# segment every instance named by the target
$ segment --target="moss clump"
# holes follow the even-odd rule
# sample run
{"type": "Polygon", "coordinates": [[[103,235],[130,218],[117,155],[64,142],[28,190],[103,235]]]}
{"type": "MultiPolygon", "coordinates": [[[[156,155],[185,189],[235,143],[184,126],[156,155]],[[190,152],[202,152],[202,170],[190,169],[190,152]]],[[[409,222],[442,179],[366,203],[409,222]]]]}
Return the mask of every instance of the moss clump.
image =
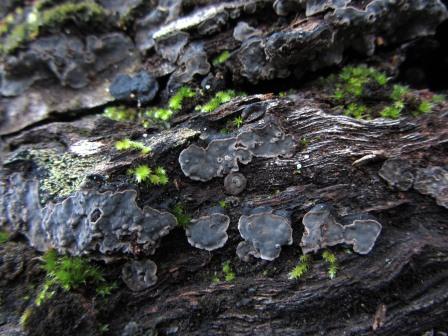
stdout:
{"type": "Polygon", "coordinates": [[[366,117],[366,110],[367,110],[366,106],[354,103],[349,103],[344,112],[344,115],[352,117],[356,119],[361,119],[365,117],[366,117]]]}
{"type": "Polygon", "coordinates": [[[9,239],[9,233],[4,231],[0,231],[0,244],[2,244],[6,243],[9,239]]]}
{"type": "Polygon", "coordinates": [[[51,149],[40,149],[36,150],[30,150],[26,158],[34,161],[42,172],[42,178],[40,182],[41,200],[44,203],[50,199],[68,196],[79,189],[86,176],[93,172],[95,167],[102,157],[97,155],[92,155],[83,157],[68,153],[61,154],[51,149]]]}
{"type": "Polygon", "coordinates": [[[430,112],[433,106],[431,102],[429,101],[424,100],[418,105],[417,114],[417,115],[424,114],[430,112]]]}
{"type": "Polygon", "coordinates": [[[345,115],[358,119],[369,119],[379,116],[390,119],[398,119],[404,111],[414,116],[430,112],[435,104],[431,101],[421,97],[419,93],[412,92],[410,88],[401,84],[390,85],[388,77],[383,73],[373,68],[362,66],[347,66],[340,71],[339,75],[331,75],[325,80],[321,80],[321,85],[325,85],[325,89],[330,86],[332,92],[329,97],[333,102],[338,110],[342,110],[345,115]],[[379,101],[386,102],[387,104],[378,104],[379,101]]]}
{"type": "Polygon", "coordinates": [[[329,264],[328,271],[327,273],[330,278],[330,279],[334,279],[336,276],[338,269],[338,265],[336,255],[328,250],[325,250],[322,254],[322,258],[325,262],[329,264]]]}
{"type": "Polygon", "coordinates": [[[384,108],[380,113],[381,117],[391,119],[397,119],[399,118],[404,107],[404,103],[401,101],[396,101],[391,105],[384,108]]]}
{"type": "Polygon", "coordinates": [[[187,98],[192,98],[196,96],[196,92],[192,89],[191,88],[186,86],[182,86],[175,94],[175,95],[170,98],[168,102],[168,108],[172,110],[177,111],[181,109],[183,104],[183,101],[187,98]]]}
{"type": "Polygon", "coordinates": [[[159,166],[154,170],[149,167],[150,166],[144,165],[139,165],[138,167],[132,168],[128,170],[128,174],[133,175],[135,180],[137,183],[148,182],[154,185],[166,185],[169,181],[168,177],[164,168],[159,166]]]}
{"type": "Polygon", "coordinates": [[[171,213],[176,217],[178,225],[185,229],[189,225],[191,221],[191,217],[186,213],[184,205],[180,203],[178,203],[171,209],[171,213]]]}
{"type": "Polygon", "coordinates": [[[230,57],[230,52],[226,50],[225,50],[213,59],[212,64],[215,66],[225,63],[230,57]]]}
{"type": "Polygon", "coordinates": [[[79,288],[86,285],[91,285],[96,286],[105,281],[102,273],[99,268],[90,265],[88,261],[80,257],[58,256],[55,250],[50,250],[42,257],[43,261],[42,267],[46,272],[46,279],[42,289],[36,299],[36,304],[39,305],[45,300],[51,297],[54,293],[54,289],[58,286],[67,291],[79,288]]]}
{"type": "Polygon", "coordinates": [[[136,119],[137,115],[136,109],[132,109],[121,106],[116,107],[112,106],[113,107],[108,107],[104,109],[103,115],[108,118],[117,121],[132,121],[136,119]]]}
{"type": "Polygon", "coordinates": [[[135,141],[125,138],[126,139],[119,140],[115,142],[115,146],[116,150],[120,151],[129,150],[140,150],[141,154],[145,155],[151,152],[151,148],[147,146],[143,143],[141,142],[135,141]]]}
{"type": "Polygon", "coordinates": [[[64,3],[44,10],[41,10],[49,4],[49,1],[39,2],[22,22],[14,26],[2,43],[1,50],[3,54],[10,54],[14,52],[23,45],[39,36],[43,31],[57,27],[61,27],[69,21],[75,22],[75,24],[85,26],[93,24],[104,24],[108,19],[108,13],[103,7],[91,0],[84,0],[86,1],[64,3]]]}
{"type": "Polygon", "coordinates": [[[311,257],[308,255],[302,255],[299,260],[299,262],[291,271],[288,275],[289,279],[295,280],[299,279],[305,274],[309,271],[311,261],[311,257]]]}
{"type": "Polygon", "coordinates": [[[224,91],[220,91],[216,93],[214,97],[210,99],[207,103],[201,106],[197,106],[196,109],[202,112],[207,113],[212,112],[218,108],[221,105],[230,101],[234,98],[238,96],[242,96],[245,94],[241,93],[238,93],[233,90],[228,90],[224,91]]]}
{"type": "MultiPolygon", "coordinates": [[[[149,118],[151,121],[156,122],[160,121],[165,122],[169,121],[172,117],[174,113],[174,111],[170,109],[162,108],[152,108],[145,111],[145,116],[149,118]]],[[[151,124],[149,121],[148,126],[151,124]]]]}
{"type": "MultiPolygon", "coordinates": [[[[233,270],[231,264],[229,260],[228,260],[222,263],[222,274],[224,278],[224,281],[229,282],[230,282],[234,281],[236,277],[236,273],[233,270]]],[[[212,279],[212,282],[215,283],[215,284],[220,282],[221,281],[220,277],[215,271],[215,274],[212,279]]]]}

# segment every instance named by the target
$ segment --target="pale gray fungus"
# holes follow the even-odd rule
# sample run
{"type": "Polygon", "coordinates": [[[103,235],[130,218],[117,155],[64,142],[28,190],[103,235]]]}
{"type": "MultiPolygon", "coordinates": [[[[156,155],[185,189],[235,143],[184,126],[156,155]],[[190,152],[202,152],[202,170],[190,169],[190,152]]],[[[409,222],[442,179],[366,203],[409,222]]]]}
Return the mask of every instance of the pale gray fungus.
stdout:
{"type": "Polygon", "coordinates": [[[410,189],[414,181],[414,175],[412,174],[411,167],[406,161],[399,159],[387,159],[383,164],[379,172],[379,176],[387,182],[390,187],[395,188],[402,191],[406,191],[410,189]]]}
{"type": "Polygon", "coordinates": [[[252,257],[256,258],[260,258],[260,254],[251,242],[247,241],[241,241],[237,246],[236,253],[240,260],[244,261],[245,262],[250,262],[252,257]]]}
{"type": "Polygon", "coordinates": [[[88,86],[91,81],[92,75],[100,73],[109,69],[115,65],[133,57],[131,51],[134,47],[132,41],[126,36],[120,33],[110,33],[98,36],[90,35],[83,40],[77,37],[60,34],[47,37],[42,37],[31,43],[26,51],[21,51],[15,56],[6,57],[5,62],[6,66],[0,70],[0,94],[7,96],[16,96],[22,94],[35,82],[57,78],[62,86],[78,89],[88,86]]]}
{"type": "Polygon", "coordinates": [[[211,141],[206,150],[193,144],[181,152],[179,158],[179,163],[184,174],[194,180],[204,181],[202,182],[208,181],[215,177],[222,176],[232,171],[238,171],[238,161],[245,164],[249,163],[251,161],[252,157],[249,152],[236,148],[236,138],[229,138],[231,139],[217,140],[211,141]]]}
{"type": "Polygon", "coordinates": [[[273,5],[273,8],[276,14],[280,16],[286,16],[293,13],[297,13],[299,11],[304,8],[304,6],[307,1],[303,0],[276,0],[273,5]]]}
{"type": "Polygon", "coordinates": [[[179,58],[177,63],[178,67],[176,71],[172,73],[172,74],[167,85],[169,93],[176,87],[188,82],[192,81],[195,75],[207,75],[210,71],[211,66],[208,61],[208,57],[206,52],[205,52],[203,44],[199,42],[191,43],[185,47],[185,51],[179,58]]]}
{"type": "Polygon", "coordinates": [[[156,284],[157,280],[157,266],[152,260],[146,259],[148,260],[133,260],[128,262],[123,266],[122,271],[122,278],[125,283],[131,290],[136,292],[144,290],[156,284]]]}
{"type": "Polygon", "coordinates": [[[39,207],[38,184],[35,180],[26,180],[18,174],[14,174],[6,181],[10,186],[0,185],[1,198],[0,207],[1,224],[9,231],[22,233],[36,249],[43,251],[53,248],[60,253],[67,253],[71,255],[89,255],[101,257],[112,257],[117,255],[134,254],[136,249],[148,253],[153,253],[158,246],[160,238],[168,234],[177,224],[175,217],[169,213],[156,210],[147,206],[142,209],[137,206],[136,201],[137,192],[132,189],[114,193],[110,192],[100,193],[89,191],[78,191],[60,203],[51,203],[43,208],[39,207]]]}
{"type": "MultiPolygon", "coordinates": [[[[362,8],[351,6],[352,2],[348,0],[311,0],[306,2],[306,17],[298,23],[273,34],[247,40],[235,51],[228,68],[233,71],[234,80],[247,80],[252,83],[286,77],[293,72],[297,78],[301,76],[306,72],[313,71],[342,62],[344,53],[348,49],[355,49],[359,54],[372,55],[376,47],[374,41],[376,36],[381,35],[386,45],[403,42],[422,36],[432,35],[440,23],[448,17],[448,11],[440,0],[416,0],[404,1],[374,0],[366,1],[362,8]]],[[[275,9],[279,15],[286,15],[291,10],[287,7],[295,1],[275,1],[275,9]]]]}
{"type": "Polygon", "coordinates": [[[226,193],[230,194],[231,195],[237,195],[244,191],[246,187],[247,183],[247,180],[243,174],[239,173],[230,173],[225,177],[224,182],[224,186],[226,193]]]}
{"type": "Polygon", "coordinates": [[[448,208],[448,170],[438,166],[433,166],[422,169],[418,169],[414,184],[414,188],[422,194],[429,195],[436,199],[437,204],[443,207],[448,208]]]}
{"type": "Polygon", "coordinates": [[[263,212],[254,211],[255,213],[247,216],[245,215],[241,216],[238,224],[238,228],[242,238],[253,246],[251,247],[246,244],[238,245],[237,254],[243,256],[243,259],[248,259],[244,256],[251,255],[266,260],[273,260],[279,256],[281,251],[281,246],[286,245],[290,245],[293,243],[291,223],[289,218],[272,213],[272,210],[268,211],[266,209],[262,209],[263,212]]]}
{"type": "Polygon", "coordinates": [[[119,100],[138,101],[142,103],[147,103],[153,100],[159,89],[158,81],[150,74],[145,71],[141,71],[134,75],[121,74],[116,77],[112,83],[109,89],[110,94],[115,98],[119,100]]]}
{"type": "Polygon", "coordinates": [[[210,142],[206,149],[201,148],[194,144],[185,149],[180,153],[179,162],[182,170],[184,174],[192,179],[205,182],[210,180],[215,177],[220,177],[231,172],[235,172],[239,170],[238,162],[243,164],[247,164],[252,160],[252,156],[270,158],[279,156],[286,157],[290,157],[293,153],[295,146],[292,136],[286,134],[277,126],[273,124],[269,124],[259,128],[252,128],[250,131],[244,132],[234,138],[214,140],[210,142]]]}
{"type": "Polygon", "coordinates": [[[238,144],[240,146],[251,152],[252,155],[257,157],[270,158],[278,156],[289,157],[293,154],[293,150],[295,146],[293,138],[291,135],[287,135],[276,125],[270,123],[263,127],[259,128],[254,128],[247,132],[243,132],[237,136],[238,144]]]}
{"type": "Polygon", "coordinates": [[[220,248],[225,245],[228,239],[227,230],[231,219],[226,215],[219,213],[213,213],[213,214],[195,219],[192,220],[190,225],[186,229],[186,233],[188,241],[193,247],[210,251],[220,248]]]}
{"type": "Polygon", "coordinates": [[[335,9],[344,8],[352,1],[350,0],[309,0],[307,1],[306,2],[306,16],[310,16],[324,12],[328,10],[329,9],[335,9]]]}
{"type": "Polygon", "coordinates": [[[254,37],[262,35],[261,31],[252,27],[247,23],[243,21],[241,21],[236,25],[233,32],[233,36],[235,40],[242,42],[251,38],[254,37]]]}
{"type": "Polygon", "coordinates": [[[363,214],[346,216],[341,219],[341,223],[349,225],[343,225],[337,221],[330,206],[323,204],[318,204],[309,211],[303,218],[304,232],[300,245],[304,254],[311,252],[315,252],[326,247],[341,244],[345,244],[352,245],[355,252],[361,254],[368,254],[372,249],[382,229],[381,224],[372,216],[368,214],[363,214]]]}
{"type": "Polygon", "coordinates": [[[158,54],[170,62],[173,63],[177,62],[179,56],[187,44],[189,40],[189,34],[184,32],[178,32],[174,34],[161,39],[156,42],[156,50],[158,54]]]}

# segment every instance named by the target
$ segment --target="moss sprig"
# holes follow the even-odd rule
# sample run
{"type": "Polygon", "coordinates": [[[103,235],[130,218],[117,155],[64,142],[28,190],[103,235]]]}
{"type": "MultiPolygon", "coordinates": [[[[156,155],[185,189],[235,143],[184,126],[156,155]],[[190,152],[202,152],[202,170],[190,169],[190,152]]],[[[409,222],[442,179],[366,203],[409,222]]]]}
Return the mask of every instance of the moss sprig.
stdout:
{"type": "Polygon", "coordinates": [[[305,275],[309,270],[311,262],[311,259],[310,255],[302,255],[299,260],[299,262],[291,271],[288,275],[288,279],[295,280],[299,279],[305,275]]]}

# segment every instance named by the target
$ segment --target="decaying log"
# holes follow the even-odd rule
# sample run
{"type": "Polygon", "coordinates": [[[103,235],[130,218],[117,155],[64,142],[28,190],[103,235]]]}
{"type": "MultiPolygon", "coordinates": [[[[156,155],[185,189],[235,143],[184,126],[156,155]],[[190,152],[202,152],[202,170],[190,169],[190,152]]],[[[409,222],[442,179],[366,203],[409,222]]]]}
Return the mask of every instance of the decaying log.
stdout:
{"type": "MultiPolygon", "coordinates": [[[[321,70],[333,72],[335,66],[361,60],[385,70],[391,81],[401,77],[400,68],[417,37],[435,43],[430,37],[448,15],[446,1],[432,0],[307,1],[285,0],[185,1],[97,0],[104,10],[104,28],[74,19],[42,32],[11,51],[0,54],[0,229],[10,233],[10,242],[0,244],[0,334],[12,335],[238,335],[445,335],[448,330],[448,185],[448,103],[435,103],[431,112],[412,117],[409,112],[394,120],[377,117],[358,119],[347,116],[330,101],[329,92],[313,79],[321,70]],[[331,280],[320,246],[302,251],[303,218],[315,205],[326,205],[338,223],[348,218],[374,217],[381,232],[364,256],[354,252],[350,244],[329,247],[337,259],[337,276],[331,280]],[[56,290],[53,297],[37,306],[34,301],[46,275],[39,266],[41,254],[50,248],[85,257],[104,271],[106,280],[118,286],[106,299],[98,296],[93,288],[80,288],[71,292],[56,290]],[[243,239],[238,226],[241,217],[255,213],[272,214],[285,231],[277,254],[261,255],[252,240],[243,258],[235,252],[243,239]],[[113,121],[102,114],[106,106],[141,109],[167,105],[168,98],[182,85],[190,85],[198,95],[177,111],[169,123],[145,125],[136,120],[113,121]],[[138,182],[128,173],[141,164],[164,167],[170,182],[162,187],[138,182]],[[223,89],[244,89],[250,94],[237,96],[207,114],[195,108],[223,89]],[[311,256],[309,270],[299,279],[290,279],[290,273],[305,251],[311,256]],[[190,149],[209,171],[198,177],[197,167],[189,170],[181,154],[190,149]],[[186,230],[170,215],[179,203],[197,226],[186,230]],[[136,150],[119,151],[114,144],[121,139],[131,139],[153,149],[149,153],[136,150]],[[151,221],[148,212],[170,219],[149,236],[139,226],[151,221]],[[126,214],[139,222],[122,224],[118,203],[127,196],[131,203],[126,214]],[[216,150],[212,169],[205,149],[213,144],[232,143],[216,150]],[[222,64],[211,61],[223,51],[230,51],[229,59],[222,64]],[[223,263],[232,269],[236,279],[225,281],[223,263]],[[69,237],[72,231],[91,234],[83,240],[69,237]],[[110,245],[127,243],[119,248],[100,248],[106,236],[110,245]],[[242,125],[231,124],[238,116],[244,117],[242,125]],[[279,93],[291,86],[297,90],[279,93]],[[51,224],[52,230],[41,229],[51,224]]],[[[0,20],[17,7],[15,0],[0,4],[0,20]]],[[[430,90],[411,91],[410,98],[434,97],[430,90]]],[[[391,99],[383,94],[369,101],[382,106],[391,99]]],[[[26,17],[17,12],[12,26],[22,23],[26,17]]],[[[26,15],[36,4],[25,1],[26,15]]],[[[8,34],[2,34],[1,43],[8,42],[8,34]]]]}

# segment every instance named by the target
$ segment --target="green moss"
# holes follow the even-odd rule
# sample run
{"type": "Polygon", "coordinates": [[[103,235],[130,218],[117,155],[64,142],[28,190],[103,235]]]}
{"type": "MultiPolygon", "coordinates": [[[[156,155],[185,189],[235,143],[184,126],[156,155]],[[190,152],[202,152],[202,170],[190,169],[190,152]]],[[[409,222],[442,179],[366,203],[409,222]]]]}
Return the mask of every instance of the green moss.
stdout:
{"type": "Polygon", "coordinates": [[[344,115],[352,117],[356,119],[361,119],[367,116],[366,111],[367,110],[366,106],[357,104],[355,103],[350,103],[347,107],[344,112],[344,115]]]}
{"type": "Polygon", "coordinates": [[[390,98],[394,101],[398,101],[403,100],[403,99],[410,91],[409,87],[397,84],[393,86],[391,96],[390,94],[390,98]]]}
{"type": "Polygon", "coordinates": [[[49,298],[53,295],[55,286],[58,286],[67,291],[79,288],[88,285],[97,287],[96,286],[104,282],[105,280],[100,269],[91,265],[88,261],[80,257],[58,256],[55,250],[50,250],[42,257],[43,261],[42,267],[46,272],[46,279],[42,288],[36,299],[36,304],[39,305],[45,300],[49,298]]]}
{"type": "Polygon", "coordinates": [[[445,95],[437,94],[433,96],[431,100],[432,103],[437,104],[443,103],[446,99],[445,95]]]}
{"type": "Polygon", "coordinates": [[[190,223],[191,221],[191,217],[186,213],[184,205],[180,203],[178,203],[171,209],[171,213],[176,217],[178,225],[185,229],[190,223]]]}
{"type": "Polygon", "coordinates": [[[196,96],[196,92],[192,89],[186,86],[183,86],[176,92],[174,96],[173,96],[169,99],[168,104],[169,109],[176,111],[181,110],[183,102],[186,98],[192,98],[196,96]]]}
{"type": "Polygon", "coordinates": [[[301,278],[305,274],[308,272],[310,266],[311,258],[309,255],[302,255],[299,260],[299,262],[291,271],[288,275],[289,279],[296,280],[301,278]]]}
{"type": "Polygon", "coordinates": [[[108,107],[104,109],[103,115],[108,118],[117,121],[132,121],[136,119],[137,115],[136,110],[128,108],[121,106],[117,106],[119,107],[111,106],[113,107],[108,107]]]}
{"type": "Polygon", "coordinates": [[[56,197],[65,197],[78,190],[84,180],[85,176],[92,172],[97,164],[103,156],[93,155],[83,157],[68,153],[61,154],[51,149],[40,149],[38,150],[30,150],[26,158],[35,162],[44,172],[43,176],[40,182],[40,189],[42,197],[42,202],[45,203],[48,199],[56,197]]]}
{"type": "Polygon", "coordinates": [[[228,204],[226,200],[220,200],[218,203],[220,207],[224,209],[228,208],[228,204]]]}
{"type": "Polygon", "coordinates": [[[0,244],[2,244],[6,243],[9,239],[9,233],[5,231],[0,231],[0,244]]]}
{"type": "Polygon", "coordinates": [[[170,120],[172,117],[174,113],[171,109],[163,108],[151,108],[145,112],[145,116],[148,117],[154,121],[161,121],[165,122],[170,120]]]}
{"type": "Polygon", "coordinates": [[[338,269],[338,265],[336,255],[328,250],[325,250],[322,254],[322,258],[325,262],[329,264],[328,269],[328,274],[330,278],[330,279],[334,279],[336,276],[338,269]]]}
{"type": "Polygon", "coordinates": [[[154,170],[149,167],[150,166],[144,165],[140,165],[136,167],[128,170],[128,174],[133,175],[137,183],[148,182],[154,185],[166,185],[169,181],[168,177],[164,168],[159,166],[154,170]]]}
{"type": "Polygon", "coordinates": [[[109,284],[107,283],[103,283],[99,285],[96,289],[96,294],[104,298],[112,294],[113,291],[118,288],[118,286],[116,282],[113,282],[109,284]]]}
{"type": "Polygon", "coordinates": [[[431,102],[426,100],[424,100],[419,104],[417,113],[418,115],[428,113],[431,111],[433,106],[431,102]]]}
{"type": "Polygon", "coordinates": [[[236,275],[231,266],[230,261],[225,261],[222,265],[222,273],[223,271],[225,281],[230,282],[232,282],[236,277],[236,275]]]}
{"type": "Polygon", "coordinates": [[[239,116],[237,117],[232,120],[233,126],[237,127],[235,128],[239,128],[244,124],[244,120],[242,116],[239,116]]]}
{"type": "Polygon", "coordinates": [[[32,308],[30,307],[29,307],[25,309],[20,318],[20,320],[19,322],[21,327],[26,327],[32,312],[32,308]]]}
{"type": "Polygon", "coordinates": [[[234,90],[228,90],[224,91],[220,91],[216,93],[214,97],[210,99],[207,103],[201,106],[197,106],[196,109],[202,112],[207,113],[211,112],[215,110],[221,105],[230,101],[235,97],[244,95],[245,94],[235,92],[234,90]]]}
{"type": "Polygon", "coordinates": [[[226,50],[225,50],[213,59],[212,64],[215,66],[225,63],[230,57],[230,52],[226,50]]]}
{"type": "Polygon", "coordinates": [[[383,73],[373,68],[364,66],[359,66],[355,67],[351,66],[347,66],[342,69],[338,77],[338,84],[336,89],[334,93],[334,98],[337,100],[349,99],[351,97],[361,97],[364,92],[365,86],[370,83],[375,83],[380,86],[383,86],[387,84],[388,80],[387,76],[383,73]]]}
{"type": "Polygon", "coordinates": [[[135,141],[125,138],[126,139],[119,140],[115,142],[115,146],[116,150],[120,151],[129,150],[140,150],[141,154],[145,155],[151,152],[151,148],[147,146],[143,143],[141,142],[135,141]]]}
{"type": "Polygon", "coordinates": [[[401,113],[404,108],[404,103],[401,101],[396,101],[390,106],[385,107],[380,113],[381,117],[391,119],[397,119],[400,117],[401,113]]]}

